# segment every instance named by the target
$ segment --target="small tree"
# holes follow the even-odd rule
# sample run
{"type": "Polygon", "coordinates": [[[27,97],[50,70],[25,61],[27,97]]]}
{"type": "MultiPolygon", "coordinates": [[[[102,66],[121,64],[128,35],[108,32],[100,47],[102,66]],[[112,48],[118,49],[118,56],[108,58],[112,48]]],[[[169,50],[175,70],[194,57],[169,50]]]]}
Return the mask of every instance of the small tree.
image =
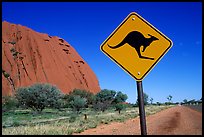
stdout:
{"type": "MultiPolygon", "coordinates": [[[[148,95],[145,93],[143,93],[144,101],[144,105],[147,105],[148,103],[148,95]]],[[[137,99],[136,104],[139,105],[138,98],[137,99]]]]}
{"type": "Polygon", "coordinates": [[[156,102],[156,103],[159,107],[161,104],[160,102],[156,102]]]}
{"type": "Polygon", "coordinates": [[[73,97],[76,96],[81,96],[79,97],[84,98],[88,101],[87,102],[85,107],[88,107],[88,105],[92,105],[94,101],[94,94],[88,91],[79,89],[74,89],[73,91],[69,93],[69,98],[68,99],[69,101],[73,100],[73,97]]]}
{"type": "Polygon", "coordinates": [[[120,91],[118,92],[117,93],[113,101],[114,104],[119,104],[117,103],[125,102],[127,100],[128,96],[125,94],[124,94],[120,91]]]}
{"type": "Polygon", "coordinates": [[[185,104],[189,103],[188,102],[187,99],[184,99],[183,102],[185,104]]]}
{"type": "Polygon", "coordinates": [[[95,95],[95,99],[94,108],[97,110],[101,110],[103,112],[109,107],[114,99],[114,97],[116,93],[116,91],[112,90],[111,90],[106,89],[102,90],[95,95]]]}
{"type": "Polygon", "coordinates": [[[87,105],[87,100],[86,99],[79,96],[74,96],[73,100],[70,102],[70,104],[74,111],[78,111],[76,112],[79,113],[80,109],[84,107],[85,107],[86,103],[87,105]]]}
{"type": "Polygon", "coordinates": [[[195,99],[191,99],[193,100],[188,101],[190,105],[196,104],[194,103],[196,102],[195,99]]]}
{"type": "Polygon", "coordinates": [[[121,110],[125,109],[127,105],[125,104],[119,103],[115,105],[116,111],[118,111],[119,115],[121,111],[121,110]]]}
{"type": "Polygon", "coordinates": [[[58,108],[60,107],[61,91],[56,87],[49,84],[41,84],[37,83],[29,87],[25,87],[19,88],[16,90],[16,95],[15,93],[16,98],[20,103],[20,104],[29,108],[31,108],[35,111],[41,112],[43,109],[47,107],[52,108],[58,108]]]}
{"type": "Polygon", "coordinates": [[[17,100],[12,96],[3,96],[2,99],[2,112],[8,111],[16,108],[17,106],[17,100]]]}
{"type": "Polygon", "coordinates": [[[172,98],[172,97],[170,94],[167,98],[169,102],[170,105],[172,98]]]}
{"type": "Polygon", "coordinates": [[[124,103],[127,99],[129,97],[125,94],[124,94],[120,91],[118,93],[117,91],[116,97],[115,95],[113,102],[112,103],[115,107],[117,112],[118,111],[120,115],[121,110],[123,110],[124,109],[126,105],[122,103],[124,103]]]}
{"type": "Polygon", "coordinates": [[[152,106],[153,100],[153,98],[151,96],[150,101],[152,106]]]}

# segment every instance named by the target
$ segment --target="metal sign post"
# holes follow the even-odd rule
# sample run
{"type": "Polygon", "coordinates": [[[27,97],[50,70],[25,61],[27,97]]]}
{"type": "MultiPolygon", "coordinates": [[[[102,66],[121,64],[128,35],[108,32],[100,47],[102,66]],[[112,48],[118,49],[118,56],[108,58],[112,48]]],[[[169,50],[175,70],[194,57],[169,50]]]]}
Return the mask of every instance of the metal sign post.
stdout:
{"type": "Polygon", "coordinates": [[[138,97],[139,109],[140,121],[141,135],[147,135],[146,124],[145,114],[144,101],[143,90],[142,85],[142,81],[137,81],[137,85],[138,97]]]}

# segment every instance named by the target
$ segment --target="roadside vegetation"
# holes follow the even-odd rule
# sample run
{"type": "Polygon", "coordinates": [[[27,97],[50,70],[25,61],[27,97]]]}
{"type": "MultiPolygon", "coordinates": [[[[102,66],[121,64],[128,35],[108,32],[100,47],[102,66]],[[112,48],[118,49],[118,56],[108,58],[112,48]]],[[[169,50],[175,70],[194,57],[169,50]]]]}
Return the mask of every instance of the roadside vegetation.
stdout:
{"type": "MultiPolygon", "coordinates": [[[[128,96],[120,91],[117,91],[105,89],[102,90],[96,94],[83,90],[75,89],[68,94],[64,94],[55,86],[48,84],[42,84],[38,83],[28,87],[23,87],[16,89],[14,96],[6,96],[2,97],[2,134],[5,135],[70,135],[73,133],[78,133],[90,128],[94,128],[101,124],[108,124],[114,121],[119,122],[123,122],[128,119],[135,118],[139,116],[138,102],[134,104],[130,104],[126,102],[128,96]]],[[[145,99],[145,108],[146,116],[156,113],[164,109],[174,106],[175,104],[156,103],[152,103],[153,98],[149,98],[151,103],[148,103],[148,95],[144,93],[145,99]]]]}
{"type": "MultiPolygon", "coordinates": [[[[135,118],[139,116],[139,112],[138,107],[133,107],[129,106],[124,109],[119,113],[112,108],[107,109],[105,112],[100,111],[96,111],[91,108],[84,108],[79,111],[81,112],[75,112],[70,108],[60,110],[54,109],[44,109],[42,113],[37,114],[33,114],[30,109],[17,109],[12,112],[4,112],[2,119],[2,134],[5,135],[70,135],[73,133],[78,133],[82,132],[87,129],[94,128],[101,124],[108,124],[114,121],[119,122],[123,122],[128,119],[135,118]]],[[[146,106],[146,116],[156,113],[164,109],[171,107],[172,106],[162,105],[160,106],[146,106]]]]}

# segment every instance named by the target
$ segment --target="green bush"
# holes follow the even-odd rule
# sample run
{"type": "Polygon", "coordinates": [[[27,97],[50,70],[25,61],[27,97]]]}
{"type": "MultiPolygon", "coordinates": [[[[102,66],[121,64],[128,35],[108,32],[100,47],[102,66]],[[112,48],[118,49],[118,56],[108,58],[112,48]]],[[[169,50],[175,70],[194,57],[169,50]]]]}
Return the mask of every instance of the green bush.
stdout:
{"type": "Polygon", "coordinates": [[[125,109],[127,106],[126,104],[119,103],[115,105],[116,111],[120,112],[119,113],[120,115],[121,110],[125,109]]]}
{"type": "Polygon", "coordinates": [[[86,107],[88,107],[88,105],[92,105],[94,101],[94,94],[88,91],[79,89],[75,89],[67,95],[65,97],[67,100],[69,102],[73,100],[74,96],[80,96],[81,98],[85,98],[87,102],[85,106],[86,107]]]}
{"type": "Polygon", "coordinates": [[[103,112],[108,109],[111,105],[111,104],[113,101],[116,94],[116,91],[112,90],[104,89],[102,90],[95,95],[95,101],[94,106],[93,106],[95,110],[101,110],[103,112]]]}
{"type": "Polygon", "coordinates": [[[70,115],[69,122],[72,123],[76,121],[77,117],[77,115],[73,113],[73,114],[70,115]]]}
{"type": "Polygon", "coordinates": [[[26,107],[31,108],[35,111],[41,112],[41,111],[47,107],[50,108],[60,108],[60,100],[62,95],[60,90],[56,87],[49,84],[41,84],[37,83],[29,87],[22,87],[17,89],[15,95],[16,99],[20,102],[20,104],[26,107]]]}
{"type": "Polygon", "coordinates": [[[125,94],[124,94],[120,91],[118,92],[117,93],[112,103],[115,104],[119,103],[124,102],[127,100],[128,96],[125,94]]]}
{"type": "Polygon", "coordinates": [[[79,112],[81,108],[84,108],[87,103],[87,100],[86,99],[79,96],[74,96],[72,102],[71,100],[70,104],[74,111],[75,111],[79,112]]]}
{"type": "Polygon", "coordinates": [[[16,99],[14,98],[16,97],[8,96],[3,96],[2,99],[2,111],[5,112],[16,108],[18,103],[16,99]]]}
{"type": "MultiPolygon", "coordinates": [[[[144,105],[148,105],[149,103],[148,104],[149,97],[144,91],[143,95],[144,105]]],[[[136,106],[137,104],[139,107],[139,101],[137,96],[136,106]]]]}
{"type": "Polygon", "coordinates": [[[80,133],[84,131],[84,128],[77,128],[75,131],[75,133],[80,133]]]}
{"type": "Polygon", "coordinates": [[[97,122],[95,121],[91,121],[90,123],[89,121],[88,128],[96,128],[97,126],[97,122]]]}

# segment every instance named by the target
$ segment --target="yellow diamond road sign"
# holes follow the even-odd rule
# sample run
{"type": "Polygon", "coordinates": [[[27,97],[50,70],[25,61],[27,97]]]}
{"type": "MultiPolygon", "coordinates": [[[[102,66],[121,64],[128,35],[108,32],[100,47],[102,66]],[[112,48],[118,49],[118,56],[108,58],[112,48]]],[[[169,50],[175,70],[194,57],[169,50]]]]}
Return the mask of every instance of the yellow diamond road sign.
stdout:
{"type": "Polygon", "coordinates": [[[100,46],[101,50],[117,64],[121,67],[127,72],[134,78],[138,81],[142,81],[144,77],[145,77],[167,52],[172,46],[172,41],[163,34],[152,25],[140,16],[134,12],[131,12],[124,20],[100,46]]]}

